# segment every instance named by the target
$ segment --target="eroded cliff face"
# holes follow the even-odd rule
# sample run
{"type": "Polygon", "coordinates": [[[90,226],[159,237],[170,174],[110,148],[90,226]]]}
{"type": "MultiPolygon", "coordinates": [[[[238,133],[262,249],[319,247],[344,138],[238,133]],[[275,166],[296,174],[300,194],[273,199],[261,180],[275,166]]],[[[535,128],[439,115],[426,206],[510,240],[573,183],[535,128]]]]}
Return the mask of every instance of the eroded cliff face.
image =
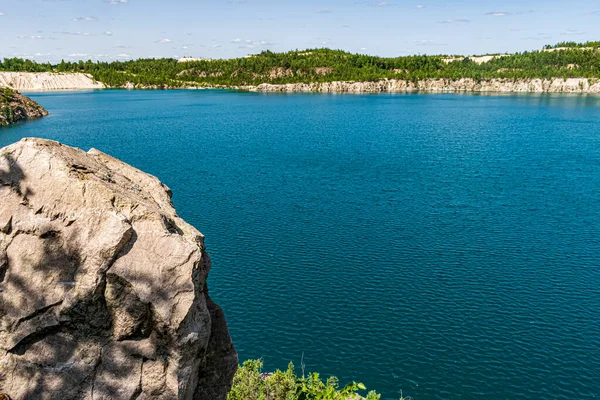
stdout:
{"type": "Polygon", "coordinates": [[[95,89],[101,89],[105,87],[102,83],[95,81],[90,75],[81,73],[64,73],[42,72],[4,72],[0,71],[0,86],[10,87],[16,90],[27,91],[64,90],[95,89]]]}
{"type": "Polygon", "coordinates": [[[17,122],[24,119],[37,118],[50,114],[41,106],[36,102],[25,96],[11,89],[0,87],[0,126],[7,125],[17,122]]]}
{"type": "Polygon", "coordinates": [[[14,399],[179,399],[212,400],[225,399],[237,366],[237,355],[231,342],[223,313],[208,295],[206,280],[210,265],[202,234],[177,216],[171,202],[169,189],[157,179],[97,150],[83,151],[46,140],[26,139],[0,150],[0,348],[0,370],[3,376],[0,389],[14,399]]]}
{"type": "Polygon", "coordinates": [[[452,93],[475,92],[528,93],[600,93],[600,81],[586,78],[576,78],[530,79],[526,80],[494,79],[479,81],[473,79],[465,78],[456,80],[444,79],[427,79],[414,82],[403,80],[390,79],[371,82],[348,82],[342,81],[328,82],[277,84],[263,84],[256,86],[240,87],[244,90],[260,92],[307,92],[340,93],[376,93],[389,92],[393,93],[416,92],[448,92],[452,93]]]}

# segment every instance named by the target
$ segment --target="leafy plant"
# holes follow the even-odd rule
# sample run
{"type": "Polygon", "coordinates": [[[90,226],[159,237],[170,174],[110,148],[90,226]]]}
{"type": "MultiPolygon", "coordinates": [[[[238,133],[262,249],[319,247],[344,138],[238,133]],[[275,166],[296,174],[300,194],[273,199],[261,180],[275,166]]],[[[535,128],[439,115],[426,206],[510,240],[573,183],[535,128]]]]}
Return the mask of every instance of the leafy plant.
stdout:
{"type": "Polygon", "coordinates": [[[238,369],[233,379],[232,387],[228,395],[228,400],[266,400],[266,385],[261,373],[262,371],[263,364],[261,360],[247,360],[238,369]]]}
{"type": "MultiPolygon", "coordinates": [[[[361,399],[357,392],[366,390],[364,383],[352,382],[340,389],[337,377],[330,377],[324,381],[318,373],[314,372],[300,378],[296,375],[293,363],[289,363],[287,371],[277,370],[273,373],[262,373],[263,364],[262,360],[248,360],[243,363],[235,374],[232,387],[227,400],[346,400],[361,399]]],[[[377,400],[381,397],[374,391],[369,391],[365,400],[377,400]]]]}
{"type": "Polygon", "coordinates": [[[4,123],[9,123],[13,122],[14,117],[12,107],[10,106],[10,102],[13,98],[13,91],[8,88],[0,88],[0,116],[6,122],[4,123]]]}

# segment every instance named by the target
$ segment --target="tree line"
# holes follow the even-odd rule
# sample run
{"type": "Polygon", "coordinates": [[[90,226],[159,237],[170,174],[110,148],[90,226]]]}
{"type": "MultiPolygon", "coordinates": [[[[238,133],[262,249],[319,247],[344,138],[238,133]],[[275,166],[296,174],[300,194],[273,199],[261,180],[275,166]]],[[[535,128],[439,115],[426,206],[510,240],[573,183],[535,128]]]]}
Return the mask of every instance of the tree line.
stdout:
{"type": "Polygon", "coordinates": [[[240,86],[267,83],[279,84],[342,81],[375,81],[385,79],[416,81],[427,79],[454,79],[469,78],[481,81],[495,78],[508,79],[561,78],[600,78],[600,52],[595,44],[600,42],[589,42],[583,44],[571,45],[562,42],[555,47],[567,48],[556,51],[536,51],[497,56],[488,62],[479,63],[469,57],[416,55],[389,58],[349,53],[341,50],[319,49],[298,50],[282,53],[266,52],[241,58],[180,62],[171,58],[105,62],[95,61],[61,62],[57,64],[43,63],[17,58],[5,58],[0,64],[0,71],[51,72],[79,72],[89,74],[96,80],[113,87],[121,87],[128,83],[140,86],[162,87],[209,86],[240,86]]]}

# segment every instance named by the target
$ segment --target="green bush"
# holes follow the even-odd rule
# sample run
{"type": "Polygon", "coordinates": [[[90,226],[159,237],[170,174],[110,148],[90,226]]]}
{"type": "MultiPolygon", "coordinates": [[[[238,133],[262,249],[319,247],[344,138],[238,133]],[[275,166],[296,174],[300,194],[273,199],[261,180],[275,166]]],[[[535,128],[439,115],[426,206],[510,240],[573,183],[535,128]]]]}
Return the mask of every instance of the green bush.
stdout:
{"type": "Polygon", "coordinates": [[[10,102],[13,97],[13,91],[8,88],[0,88],[0,117],[5,121],[7,121],[3,123],[9,123],[13,122],[14,117],[12,107],[10,106],[10,102]]]}
{"type": "MultiPolygon", "coordinates": [[[[324,382],[318,373],[311,373],[307,376],[298,377],[295,372],[294,366],[291,362],[286,371],[277,370],[273,373],[262,373],[263,364],[261,360],[247,360],[240,366],[234,377],[232,388],[228,396],[228,400],[340,400],[359,399],[358,390],[367,390],[363,383],[352,382],[340,389],[337,377],[330,377],[324,382]]],[[[366,400],[377,400],[381,397],[374,391],[370,391],[367,395],[366,400]]]]}

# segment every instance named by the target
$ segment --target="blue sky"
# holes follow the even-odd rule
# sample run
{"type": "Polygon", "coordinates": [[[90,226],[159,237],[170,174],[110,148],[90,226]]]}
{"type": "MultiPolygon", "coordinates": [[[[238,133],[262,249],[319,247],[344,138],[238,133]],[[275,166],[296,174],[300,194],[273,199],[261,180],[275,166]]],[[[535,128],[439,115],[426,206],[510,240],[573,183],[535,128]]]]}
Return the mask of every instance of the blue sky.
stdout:
{"type": "Polygon", "coordinates": [[[185,55],[198,57],[223,58],[242,56],[268,49],[275,51],[321,47],[337,48],[350,51],[385,56],[397,56],[411,54],[477,54],[538,49],[546,44],[569,40],[577,41],[600,40],[600,0],[510,0],[506,1],[488,0],[309,0],[301,1],[269,0],[0,0],[0,57],[25,57],[41,61],[80,60],[108,60],[147,57],[181,57],[185,55]]]}

